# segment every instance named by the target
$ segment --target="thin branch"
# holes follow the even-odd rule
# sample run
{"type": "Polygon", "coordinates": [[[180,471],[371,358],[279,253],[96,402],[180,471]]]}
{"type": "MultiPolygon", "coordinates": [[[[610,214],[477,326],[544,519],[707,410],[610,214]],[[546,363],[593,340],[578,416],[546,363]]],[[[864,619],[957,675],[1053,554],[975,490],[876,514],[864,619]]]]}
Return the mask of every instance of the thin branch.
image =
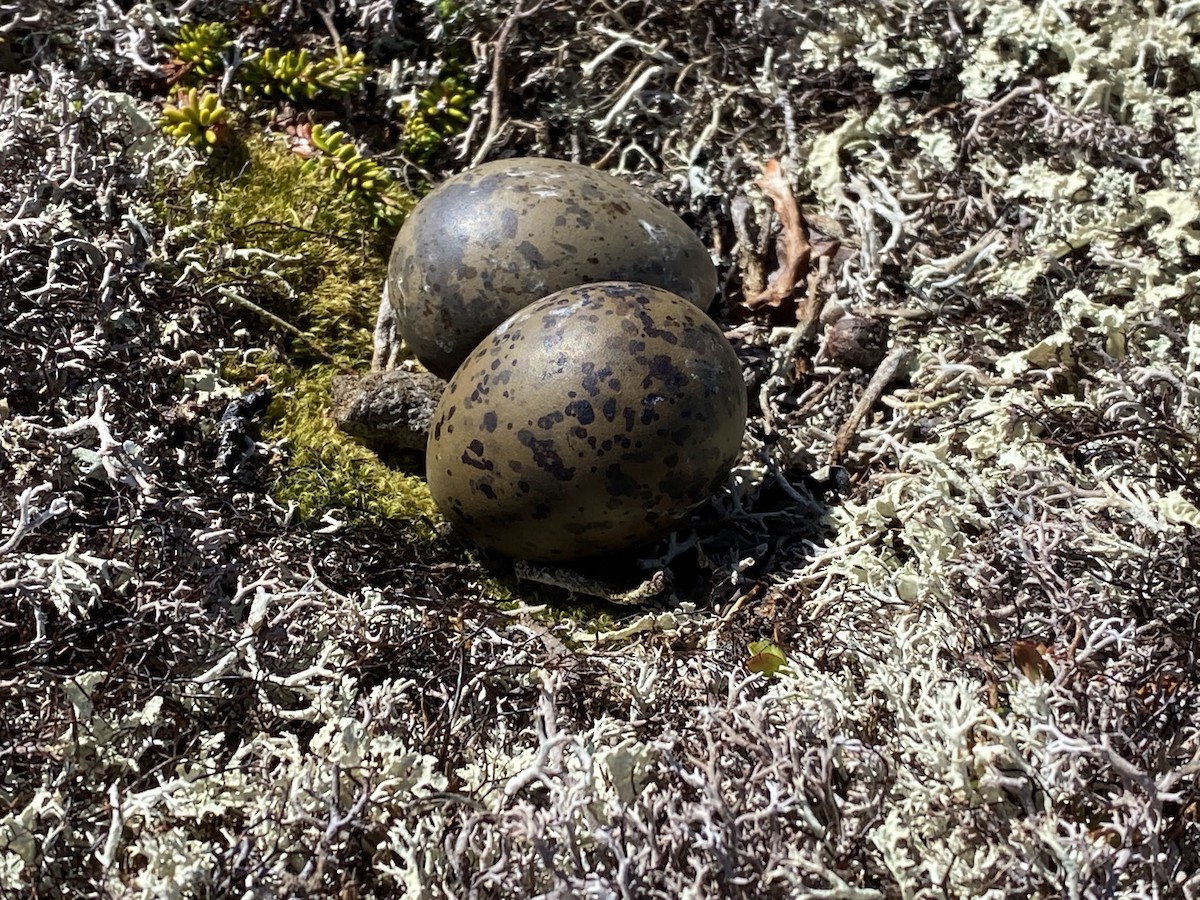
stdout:
{"type": "Polygon", "coordinates": [[[490,115],[488,129],[479,149],[472,158],[471,165],[476,166],[482,162],[499,136],[503,126],[502,120],[503,110],[502,99],[505,89],[504,52],[509,41],[513,36],[518,22],[538,12],[544,4],[544,0],[527,9],[523,9],[523,0],[519,0],[512,12],[506,19],[498,33],[492,53],[492,76],[489,83],[490,101],[490,115]]]}
{"type": "Polygon", "coordinates": [[[840,465],[856,438],[860,424],[872,407],[879,401],[888,386],[897,376],[909,357],[910,349],[904,346],[897,346],[883,360],[868,384],[862,396],[846,420],[839,429],[830,451],[829,458],[829,465],[840,465]]]}

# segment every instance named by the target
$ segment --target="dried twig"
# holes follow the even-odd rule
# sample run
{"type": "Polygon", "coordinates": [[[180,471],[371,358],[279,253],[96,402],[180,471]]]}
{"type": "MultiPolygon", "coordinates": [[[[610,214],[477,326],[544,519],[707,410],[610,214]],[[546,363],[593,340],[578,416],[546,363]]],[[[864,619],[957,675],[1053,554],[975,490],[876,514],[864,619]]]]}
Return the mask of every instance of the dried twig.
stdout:
{"type": "Polygon", "coordinates": [[[977,139],[979,129],[984,120],[992,116],[1013,102],[1023,97],[1041,93],[1042,85],[1040,81],[1035,79],[1032,83],[1014,88],[992,103],[985,107],[971,111],[970,114],[974,121],[964,138],[964,143],[977,139]]]}
{"type": "Polygon", "coordinates": [[[400,357],[401,341],[396,325],[395,310],[390,300],[388,283],[385,282],[373,332],[373,352],[371,368],[373,372],[387,371],[396,368],[400,357]]]}
{"type": "Polygon", "coordinates": [[[507,122],[502,122],[503,108],[502,96],[505,92],[504,52],[509,40],[513,37],[518,22],[538,12],[544,6],[542,1],[526,9],[522,0],[519,1],[506,19],[497,35],[492,51],[492,76],[489,84],[490,108],[488,129],[479,148],[471,159],[471,165],[476,166],[485,160],[492,146],[499,137],[502,127],[507,122]]]}
{"type": "Polygon", "coordinates": [[[869,411],[882,396],[887,387],[896,377],[909,356],[909,347],[897,346],[883,360],[868,384],[862,396],[838,431],[829,454],[829,465],[840,465],[856,437],[860,424],[869,411]]]}
{"type": "Polygon", "coordinates": [[[731,220],[737,241],[737,248],[742,275],[742,287],[746,296],[756,296],[762,293],[765,287],[766,281],[760,256],[755,251],[755,246],[750,234],[748,223],[750,205],[746,196],[740,195],[732,201],[731,220]]]}

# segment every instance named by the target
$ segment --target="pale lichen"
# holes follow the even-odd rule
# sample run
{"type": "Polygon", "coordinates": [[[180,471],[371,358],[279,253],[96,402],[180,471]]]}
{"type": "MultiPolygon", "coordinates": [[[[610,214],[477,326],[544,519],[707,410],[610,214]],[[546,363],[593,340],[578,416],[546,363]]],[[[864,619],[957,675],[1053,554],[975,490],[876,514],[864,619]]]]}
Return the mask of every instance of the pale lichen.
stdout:
{"type": "MultiPolygon", "coordinates": [[[[596,613],[546,596],[500,611],[482,569],[451,539],[424,530],[420,484],[338,440],[319,412],[333,371],[366,362],[386,240],[362,240],[363,214],[278,147],[249,140],[238,166],[220,171],[156,135],[150,107],[116,87],[166,60],[179,24],[165,4],[62,6],[67,42],[41,8],[11,19],[4,44],[21,63],[66,55],[72,64],[4,78],[0,105],[0,286],[5,314],[0,442],[8,487],[0,523],[0,615],[11,633],[0,779],[0,892],[163,896],[227,895],[350,896],[1198,896],[1196,608],[1200,600],[1200,345],[1195,198],[1200,172],[1192,5],[1125,2],[755,5],[709,2],[688,10],[714,30],[678,28],[679,8],[648,4],[635,30],[621,13],[549,0],[524,19],[477,0],[410,25],[432,43],[449,29],[477,36],[482,97],[455,150],[571,155],[621,171],[693,218],[727,274],[725,300],[739,302],[728,220],[744,199],[748,240],[770,246],[769,211],[748,185],[764,157],[783,158],[827,270],[817,296],[858,315],[885,317],[914,360],[865,418],[837,473],[817,474],[863,384],[856,374],[807,358],[790,322],[730,327],[759,403],[738,468],[669,564],[694,582],[685,606],[596,613]],[[278,391],[257,448],[236,472],[216,466],[216,423],[231,395],[265,373],[278,391]],[[747,648],[770,642],[788,661],[771,679],[747,672],[747,648]]],[[[368,53],[400,41],[389,3],[338,2],[332,21],[368,53]]],[[[233,19],[256,41],[282,6],[233,19]]],[[[191,14],[215,21],[218,3],[198,3],[191,14]]]]}

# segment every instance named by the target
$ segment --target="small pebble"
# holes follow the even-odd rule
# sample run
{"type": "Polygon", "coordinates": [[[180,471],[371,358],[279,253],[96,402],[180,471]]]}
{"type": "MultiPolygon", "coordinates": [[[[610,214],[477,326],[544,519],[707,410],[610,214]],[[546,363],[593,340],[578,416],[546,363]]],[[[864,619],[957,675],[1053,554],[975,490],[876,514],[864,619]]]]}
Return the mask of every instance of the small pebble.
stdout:
{"type": "Polygon", "coordinates": [[[875,370],[887,352],[889,336],[887,326],[881,321],[847,314],[839,319],[828,329],[825,339],[826,354],[831,361],[844,367],[861,369],[870,372],[875,370]]]}

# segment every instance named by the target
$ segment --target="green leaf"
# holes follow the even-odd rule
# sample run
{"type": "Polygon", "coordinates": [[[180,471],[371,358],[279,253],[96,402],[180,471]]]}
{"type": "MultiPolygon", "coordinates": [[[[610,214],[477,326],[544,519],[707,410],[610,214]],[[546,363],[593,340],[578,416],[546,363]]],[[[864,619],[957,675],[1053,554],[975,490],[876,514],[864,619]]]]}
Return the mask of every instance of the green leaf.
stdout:
{"type": "Polygon", "coordinates": [[[748,651],[750,655],[746,662],[746,668],[753,673],[760,673],[768,677],[776,676],[781,668],[787,664],[787,658],[783,651],[771,641],[755,641],[748,644],[748,651]]]}

